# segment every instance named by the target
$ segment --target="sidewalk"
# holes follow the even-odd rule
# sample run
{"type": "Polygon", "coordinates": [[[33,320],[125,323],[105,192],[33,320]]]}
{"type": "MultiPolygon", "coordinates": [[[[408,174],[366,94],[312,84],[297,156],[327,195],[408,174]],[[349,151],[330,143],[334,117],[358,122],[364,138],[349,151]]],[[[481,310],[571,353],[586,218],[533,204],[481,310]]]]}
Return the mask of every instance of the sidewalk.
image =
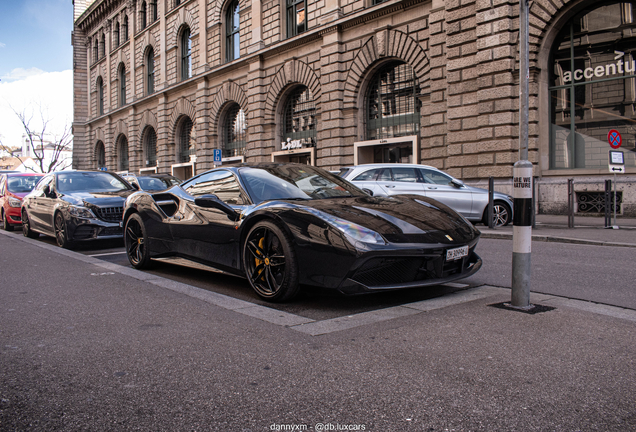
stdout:
{"type": "MultiPolygon", "coordinates": [[[[636,248],[636,218],[617,218],[618,229],[605,229],[603,217],[596,217],[574,216],[574,228],[568,228],[568,217],[564,215],[536,215],[536,225],[532,231],[532,241],[559,242],[636,248]]],[[[476,227],[482,232],[481,238],[512,239],[513,225],[491,229],[486,226],[480,225],[476,227]]]]}

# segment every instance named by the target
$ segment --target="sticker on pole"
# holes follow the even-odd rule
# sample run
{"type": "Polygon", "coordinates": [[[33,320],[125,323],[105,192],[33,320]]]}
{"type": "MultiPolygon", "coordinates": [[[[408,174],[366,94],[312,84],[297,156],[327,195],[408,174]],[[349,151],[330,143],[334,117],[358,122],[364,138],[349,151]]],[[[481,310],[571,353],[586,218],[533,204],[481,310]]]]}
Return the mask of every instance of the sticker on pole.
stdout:
{"type": "Polygon", "coordinates": [[[622,138],[620,134],[617,130],[610,130],[608,134],[608,141],[610,145],[613,149],[617,149],[621,146],[622,142],[622,138]]]}

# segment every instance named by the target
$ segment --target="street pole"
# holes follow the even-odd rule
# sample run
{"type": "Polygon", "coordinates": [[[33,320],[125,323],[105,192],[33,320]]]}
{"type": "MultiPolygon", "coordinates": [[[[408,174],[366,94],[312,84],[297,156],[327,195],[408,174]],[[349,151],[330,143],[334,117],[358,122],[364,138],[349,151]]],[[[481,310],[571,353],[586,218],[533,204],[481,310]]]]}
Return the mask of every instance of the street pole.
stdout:
{"type": "Polygon", "coordinates": [[[513,171],[513,196],[514,200],[513,223],[512,290],[511,307],[525,309],[531,308],[530,301],[531,247],[532,227],[532,214],[534,210],[532,206],[532,197],[533,167],[528,160],[529,91],[529,9],[528,0],[520,0],[520,49],[520,77],[519,92],[520,96],[519,111],[519,161],[514,164],[513,171]]]}

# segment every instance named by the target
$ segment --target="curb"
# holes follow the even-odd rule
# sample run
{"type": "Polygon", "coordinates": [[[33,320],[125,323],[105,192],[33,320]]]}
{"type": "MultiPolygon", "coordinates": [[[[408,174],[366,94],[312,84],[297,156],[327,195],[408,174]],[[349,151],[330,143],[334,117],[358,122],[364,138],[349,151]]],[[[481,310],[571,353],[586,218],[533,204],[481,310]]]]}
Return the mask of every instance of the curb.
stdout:
{"type": "MultiPolygon", "coordinates": [[[[587,245],[619,247],[636,248],[636,244],[628,243],[612,242],[589,240],[565,237],[540,235],[532,235],[532,241],[545,242],[563,243],[587,245]]],[[[513,233],[506,233],[486,232],[482,231],[480,238],[491,239],[504,239],[509,240],[513,238],[513,233]]]]}

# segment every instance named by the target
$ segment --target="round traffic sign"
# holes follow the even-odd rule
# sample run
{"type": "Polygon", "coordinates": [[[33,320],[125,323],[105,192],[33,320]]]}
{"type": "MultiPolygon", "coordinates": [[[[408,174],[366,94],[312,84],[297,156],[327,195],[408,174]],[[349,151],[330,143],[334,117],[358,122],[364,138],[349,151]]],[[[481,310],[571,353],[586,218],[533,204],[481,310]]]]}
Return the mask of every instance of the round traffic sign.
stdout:
{"type": "Polygon", "coordinates": [[[617,149],[621,146],[622,142],[622,138],[620,134],[617,130],[610,130],[608,134],[608,141],[610,145],[613,149],[617,149]]]}

